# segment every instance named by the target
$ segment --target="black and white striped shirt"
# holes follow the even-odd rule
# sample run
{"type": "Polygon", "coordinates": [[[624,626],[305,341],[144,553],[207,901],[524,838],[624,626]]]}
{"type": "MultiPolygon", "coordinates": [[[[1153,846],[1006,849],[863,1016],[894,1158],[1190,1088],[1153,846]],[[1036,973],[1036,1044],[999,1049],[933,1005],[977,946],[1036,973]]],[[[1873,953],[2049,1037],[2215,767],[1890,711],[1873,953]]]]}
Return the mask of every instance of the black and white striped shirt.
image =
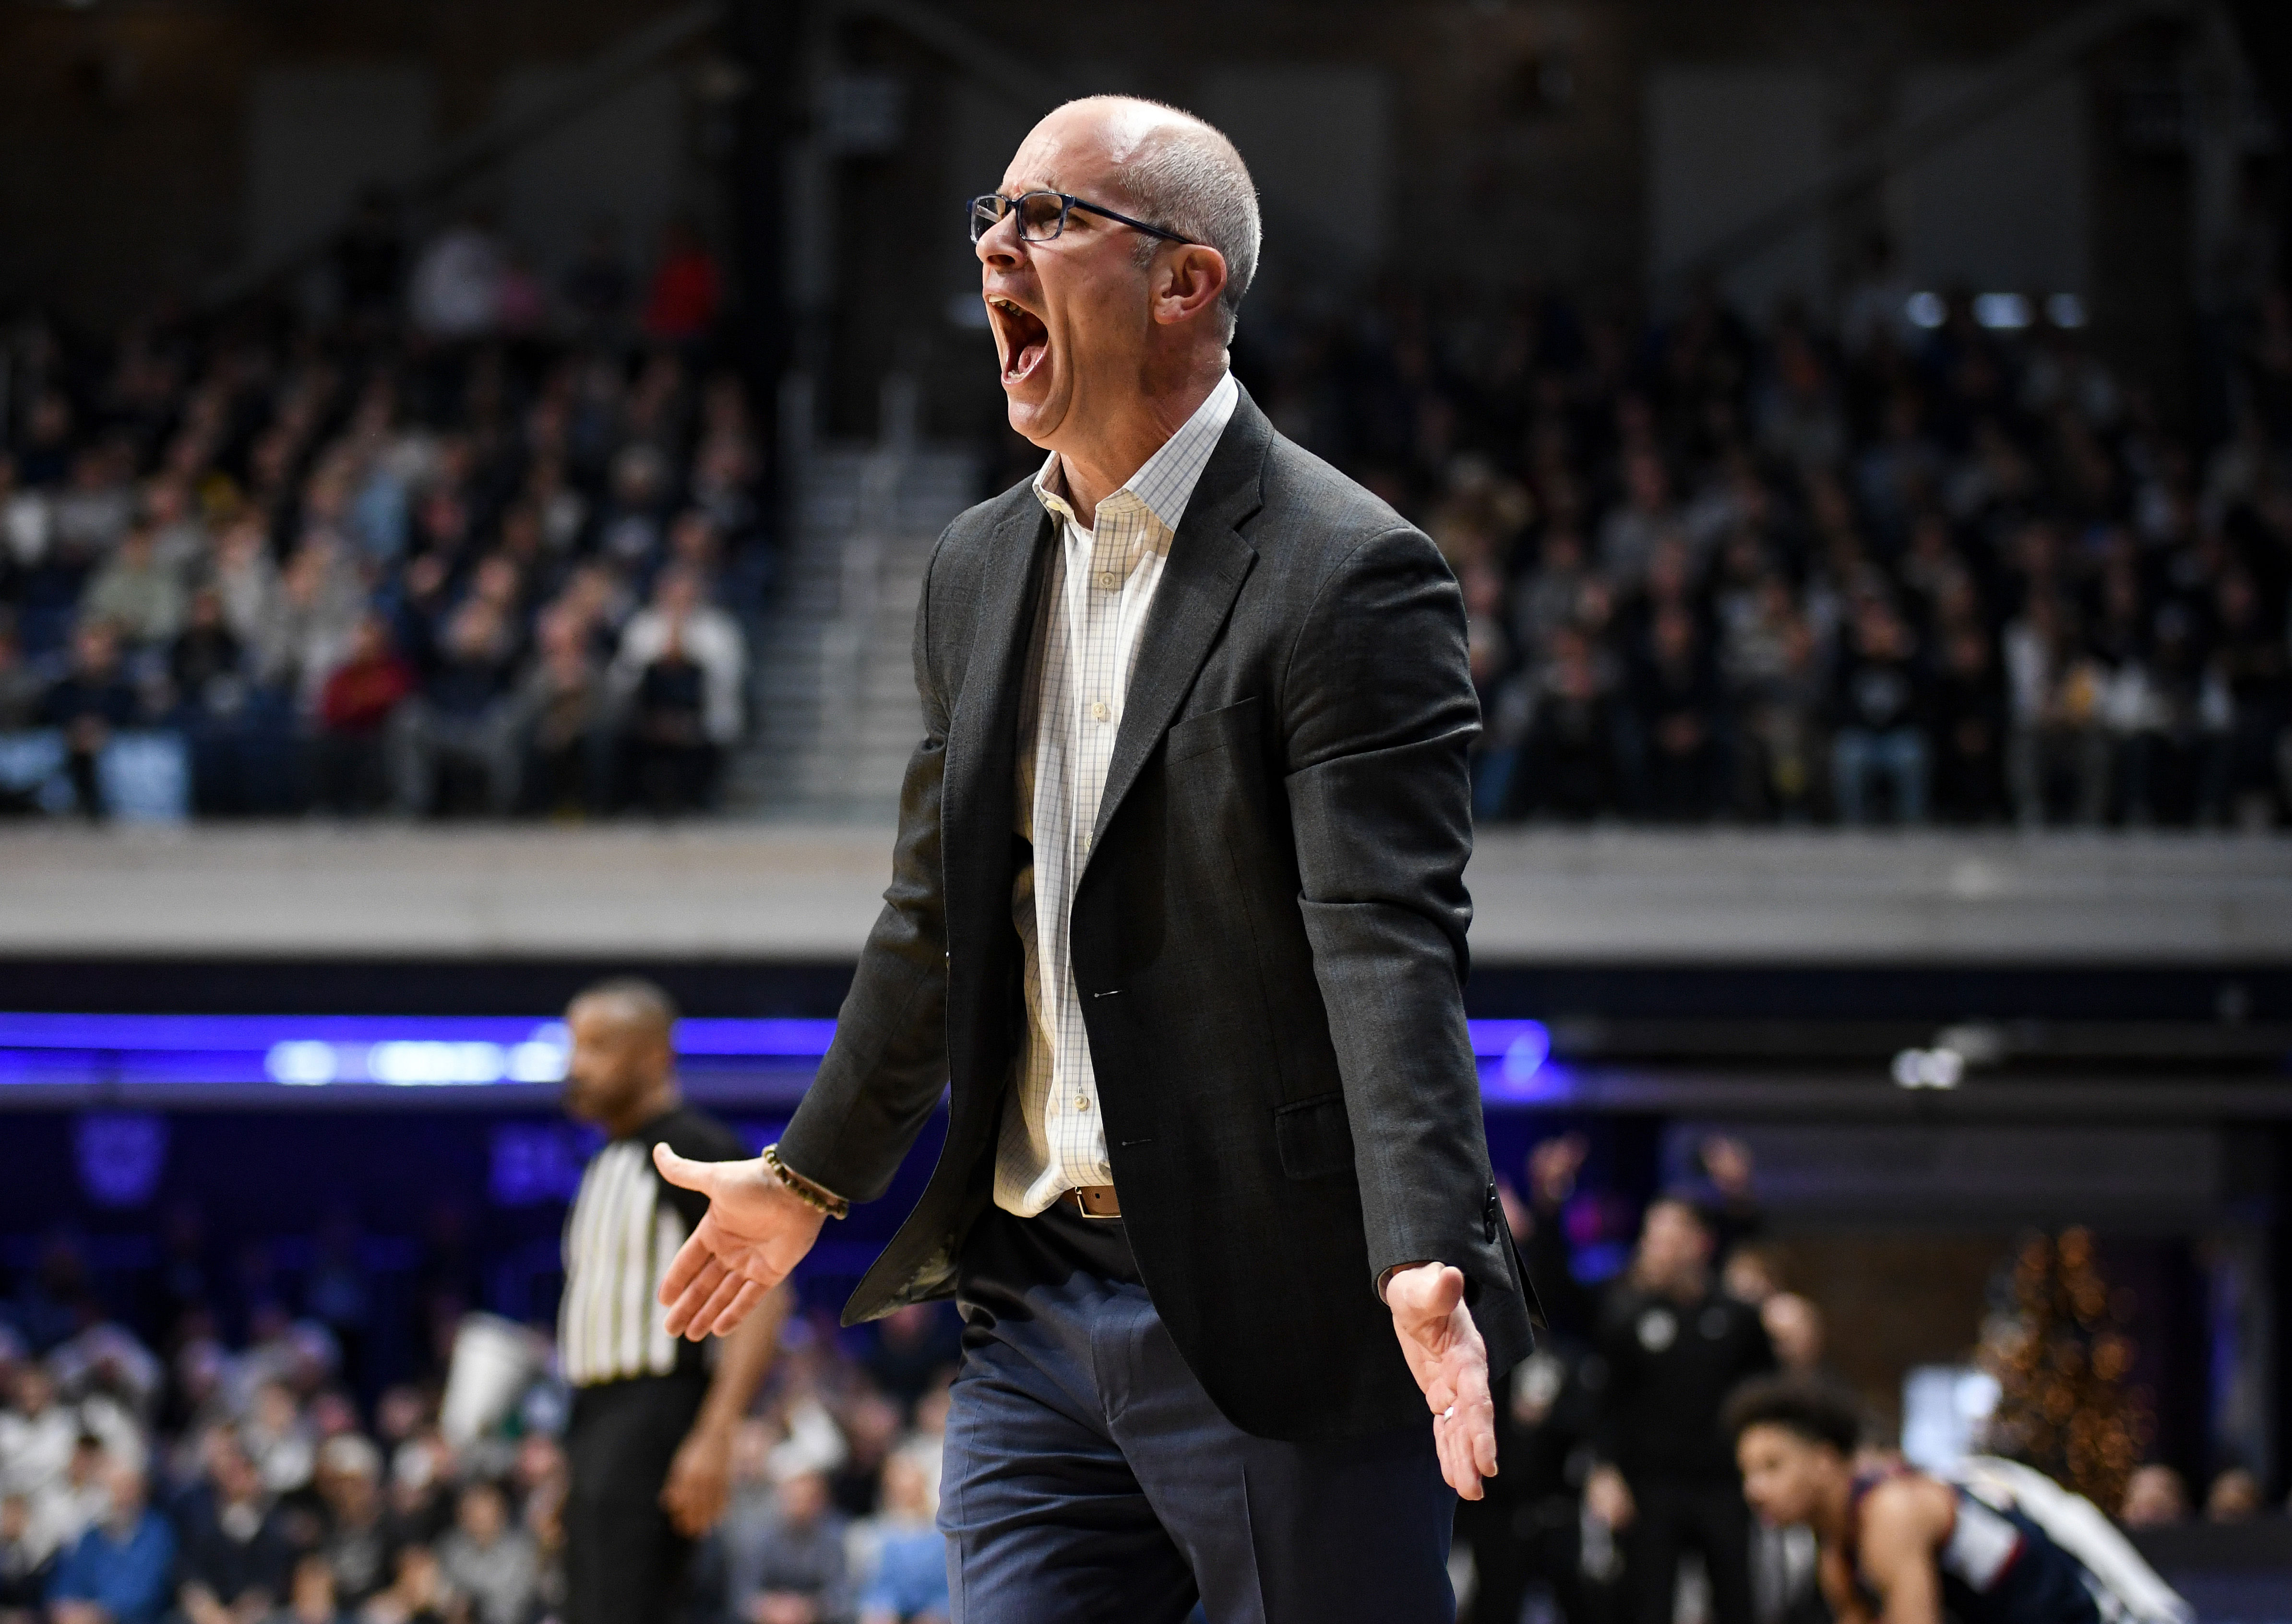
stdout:
{"type": "Polygon", "coordinates": [[[706,1197],[669,1184],[652,1165],[651,1146],[664,1140],[681,1155],[705,1162],[745,1158],[750,1151],[730,1130],[699,1113],[681,1105],[600,1149],[585,1171],[563,1234],[565,1282],[559,1314],[559,1361],[563,1379],[576,1387],[642,1377],[663,1377],[699,1369],[700,1346],[668,1335],[656,1294],[670,1262],[706,1210],[706,1197]]]}

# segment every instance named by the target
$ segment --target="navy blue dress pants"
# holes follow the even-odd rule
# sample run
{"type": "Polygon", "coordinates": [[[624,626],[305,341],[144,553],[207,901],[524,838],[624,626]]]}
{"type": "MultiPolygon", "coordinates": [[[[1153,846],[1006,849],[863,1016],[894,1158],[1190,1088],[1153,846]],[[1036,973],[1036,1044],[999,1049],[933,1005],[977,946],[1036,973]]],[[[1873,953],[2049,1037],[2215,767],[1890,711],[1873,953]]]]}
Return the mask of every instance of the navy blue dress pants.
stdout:
{"type": "Polygon", "coordinates": [[[940,1522],[947,1541],[955,1624],[1181,1624],[1198,1604],[1212,1624],[1453,1624],[1456,1607],[1446,1569],[1456,1499],[1441,1476],[1429,1419],[1369,1438],[1325,1444],[1281,1443],[1245,1434],[1215,1408],[1182,1358],[1139,1278],[1118,1220],[1092,1220],[1061,1208],[1027,1220],[990,1207],[964,1247],[957,1292],[965,1330],[946,1439],[940,1522]]]}

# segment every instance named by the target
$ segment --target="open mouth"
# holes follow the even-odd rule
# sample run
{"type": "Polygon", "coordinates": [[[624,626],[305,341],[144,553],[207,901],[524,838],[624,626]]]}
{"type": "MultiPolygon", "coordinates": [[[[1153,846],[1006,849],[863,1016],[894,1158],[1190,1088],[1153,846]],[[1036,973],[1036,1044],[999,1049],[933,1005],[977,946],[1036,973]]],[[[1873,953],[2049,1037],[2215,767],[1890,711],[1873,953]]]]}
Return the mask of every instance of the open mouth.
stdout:
{"type": "Polygon", "coordinates": [[[1014,301],[998,295],[989,295],[987,304],[996,327],[1003,359],[1003,381],[1006,385],[1023,380],[1037,368],[1048,352],[1048,327],[1040,318],[1014,301]]]}

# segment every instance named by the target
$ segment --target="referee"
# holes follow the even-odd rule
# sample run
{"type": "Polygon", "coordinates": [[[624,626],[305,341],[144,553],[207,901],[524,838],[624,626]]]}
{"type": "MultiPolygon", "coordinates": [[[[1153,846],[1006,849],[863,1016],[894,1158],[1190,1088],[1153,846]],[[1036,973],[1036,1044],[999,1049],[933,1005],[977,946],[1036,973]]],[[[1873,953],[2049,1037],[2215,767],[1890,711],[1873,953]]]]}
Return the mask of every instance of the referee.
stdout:
{"type": "Polygon", "coordinates": [[[702,1161],[747,1159],[749,1150],[727,1127],[683,1105],[674,1073],[674,1004],[660,987],[639,978],[616,978],[590,986],[567,1009],[572,1043],[563,1097],[569,1115],[603,1129],[609,1139],[585,1168],[564,1234],[565,1283],[559,1320],[559,1363],[574,1395],[567,1444],[570,1472],[565,1533],[568,1624],[657,1624],[676,1612],[690,1546],[721,1515],[728,1497],[731,1437],[771,1361],[787,1308],[786,1293],[714,1347],[669,1336],[656,1298],[664,1271],[707,1209],[707,1198],[668,1184],[653,1168],[652,1146],[665,1142],[681,1155],[702,1161]]]}

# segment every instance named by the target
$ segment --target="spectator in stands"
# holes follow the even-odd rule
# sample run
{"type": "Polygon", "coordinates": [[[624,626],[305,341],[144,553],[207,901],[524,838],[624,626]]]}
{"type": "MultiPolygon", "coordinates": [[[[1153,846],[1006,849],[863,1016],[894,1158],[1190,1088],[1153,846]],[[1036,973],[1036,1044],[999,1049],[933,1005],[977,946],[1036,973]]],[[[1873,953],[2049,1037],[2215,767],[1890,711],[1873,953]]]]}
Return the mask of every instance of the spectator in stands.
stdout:
{"type": "Polygon", "coordinates": [[[36,1624],[58,1559],[57,1548],[38,1530],[28,1495],[11,1489],[0,1491],[0,1624],[36,1624]]]}
{"type": "Polygon", "coordinates": [[[268,676],[283,607],[278,573],[270,552],[268,531],[260,517],[250,512],[239,515],[223,527],[215,542],[211,583],[222,599],[225,626],[257,662],[256,674],[268,676]]]}
{"type": "Polygon", "coordinates": [[[256,1469],[264,1495],[274,1499],[299,1492],[310,1485],[315,1468],[316,1441],[310,1418],[305,1414],[286,1372],[257,1382],[239,1433],[240,1443],[256,1469]]]}
{"type": "Polygon", "coordinates": [[[0,734],[20,732],[36,721],[45,685],[37,671],[26,659],[12,616],[0,612],[0,734]]]}
{"type": "Polygon", "coordinates": [[[351,1433],[328,1439],[319,1451],[316,1482],[327,1520],[318,1554],[328,1565],[334,1596],[345,1606],[357,1607],[386,1587],[391,1580],[398,1533],[385,1510],[380,1482],[382,1463],[379,1451],[367,1438],[351,1433]]]}
{"type": "Polygon", "coordinates": [[[448,1585],[472,1605],[471,1624],[525,1624],[538,1595],[538,1564],[533,1546],[525,1531],[512,1524],[505,1498],[500,1485],[482,1478],[464,1485],[456,1502],[456,1526],[436,1547],[440,1572],[448,1585]]]}
{"type": "Polygon", "coordinates": [[[1949,627],[1942,638],[1940,669],[1933,686],[1933,798],[1936,810],[1946,822],[1977,825],[1996,820],[2005,810],[2005,767],[2007,730],[2005,692],[1988,637],[1976,623],[1961,622],[1949,627]]]}
{"type": "Polygon", "coordinates": [[[113,1459],[133,1461],[141,1454],[141,1440],[131,1425],[113,1430],[122,1447],[117,1457],[108,1451],[102,1437],[88,1427],[85,1418],[61,1480],[51,1483],[35,1505],[42,1533],[56,1548],[67,1548],[105,1515],[109,1505],[109,1467],[113,1459]]]}
{"type": "Polygon", "coordinates": [[[2006,628],[2004,642],[2013,731],[2009,744],[2008,768],[2016,818],[2027,827],[2059,822],[2100,823],[2107,801],[2110,747],[2102,707],[2108,675],[2086,647],[2075,611],[2048,590],[2034,587],[2022,615],[2006,628]]]}
{"type": "Polygon", "coordinates": [[[1728,622],[1728,642],[1721,659],[1734,695],[1735,804],[1747,816],[1796,823],[1811,819],[1816,802],[1822,726],[1828,700],[1817,639],[1783,577],[1771,573],[1763,575],[1728,622]]]}
{"type": "Polygon", "coordinates": [[[819,1471],[794,1471],[778,1484],[769,1507],[761,1515],[727,1519],[726,1538],[730,1602],[736,1616],[753,1624],[850,1624],[851,1603],[845,1546],[846,1523],[831,1507],[827,1479],[819,1471]]]}
{"type": "Polygon", "coordinates": [[[690,343],[704,336],[714,324],[722,295],[721,277],[714,258],[693,221],[681,216],[671,221],[664,230],[660,254],[646,299],[642,325],[648,336],[658,342],[674,344],[690,343]]]}
{"type": "Polygon", "coordinates": [[[1634,663],[1632,689],[1638,787],[1636,809],[1654,821],[1670,823],[1705,822],[1721,805],[1725,783],[1718,679],[1694,617],[1683,604],[1673,601],[1657,609],[1642,657],[1634,663]]]}
{"type": "Polygon", "coordinates": [[[2257,1475],[2245,1467],[2238,1467],[2223,1471],[2213,1481],[2207,1492],[2204,1511],[2205,1520],[2215,1524],[2240,1524],[2251,1521],[2263,1512],[2264,1498],[2257,1475]]]}
{"type": "Polygon", "coordinates": [[[297,1560],[292,1571],[285,1604],[270,1614],[263,1624],[347,1624],[340,1605],[333,1571],[323,1555],[311,1552],[297,1560]]]}
{"type": "Polygon", "coordinates": [[[1621,594],[1638,589],[1658,543],[1675,533],[1678,519],[1672,507],[1668,476],[1658,454],[1644,448],[1628,454],[1624,468],[1625,502],[1610,513],[1600,532],[1597,565],[1608,585],[1621,594]]]}
{"type": "Polygon", "coordinates": [[[747,650],[738,626],[726,612],[703,600],[701,580],[691,567],[681,565],[664,570],[651,606],[631,618],[610,674],[612,687],[625,709],[625,754],[631,794],[636,803],[660,816],[698,809],[711,803],[722,748],[738,736],[747,650]]]}
{"type": "Polygon", "coordinates": [[[1616,748],[1618,724],[1608,677],[1595,659],[1588,638],[1571,626],[1554,635],[1550,660],[1537,681],[1525,755],[1525,792],[1534,807],[1571,821],[1583,821],[1615,809],[1618,804],[1616,748]]]}
{"type": "Polygon", "coordinates": [[[63,1402],[52,1371],[40,1360],[26,1359],[15,1364],[9,1403],[0,1413],[0,1486],[32,1496],[36,1515],[46,1515],[42,1501],[63,1488],[82,1427],[76,1409],[63,1402]]]}
{"type": "Polygon", "coordinates": [[[125,671],[117,634],[108,623],[93,620],[83,624],[73,636],[71,665],[44,694],[38,716],[42,725],[63,733],[69,781],[80,815],[93,821],[107,812],[98,764],[116,733],[136,727],[145,720],[142,701],[125,671]]]}
{"type": "Polygon", "coordinates": [[[212,720],[228,719],[246,703],[245,646],[229,625],[222,593],[213,585],[201,585],[190,595],[183,625],[168,651],[167,670],[174,697],[187,717],[212,720]]]}
{"type": "Polygon", "coordinates": [[[187,1498],[179,1516],[182,1547],[177,1600],[190,1624],[229,1624],[230,1620],[262,1617],[285,1593],[292,1552],[255,1464],[236,1438],[224,1433],[208,1453],[206,1481],[187,1498]]]}
{"type": "Polygon", "coordinates": [[[393,1583],[370,1599],[361,1612],[361,1624],[456,1624],[455,1597],[434,1552],[424,1543],[410,1542],[400,1547],[396,1556],[393,1583]]]}
{"type": "Polygon", "coordinates": [[[107,1467],[109,1505],[104,1519],[91,1528],[61,1556],[47,1592],[52,1624],[159,1624],[169,1604],[177,1541],[165,1519],[148,1506],[142,1472],[127,1463],[114,1460],[107,1467]]]}
{"type": "Polygon", "coordinates": [[[521,809],[552,816],[597,814],[609,806],[610,768],[609,699],[603,670],[593,655],[586,630],[576,609],[561,604],[544,613],[537,623],[537,653],[516,694],[517,729],[523,755],[521,809]]]}
{"type": "Polygon", "coordinates": [[[1893,820],[1903,824],[1920,824],[1925,817],[1931,756],[1926,731],[1926,692],[1913,634],[1890,603],[1873,596],[1860,604],[1854,613],[1836,679],[1832,754],[1834,794],[1841,821],[1852,825],[1872,822],[1870,786],[1883,784],[1893,820]]]}
{"type": "Polygon", "coordinates": [[[475,339],[491,332],[496,324],[504,259],[501,244],[482,218],[472,213],[451,225],[425,246],[413,270],[409,300],[415,326],[433,337],[451,341],[475,339]]]}
{"type": "Polygon", "coordinates": [[[516,802],[517,765],[509,679],[515,648],[511,627],[502,609],[488,598],[472,595],[448,618],[438,660],[416,695],[408,701],[398,730],[397,796],[400,809],[414,816],[476,808],[504,812],[516,802]]]}
{"type": "Polygon", "coordinates": [[[2139,1529],[2174,1525],[2188,1519],[2190,1509],[2187,1488],[2180,1474],[2169,1466],[2152,1462],[2136,1468],[2129,1478],[2118,1519],[2127,1528],[2139,1529]]]}
{"type": "Polygon", "coordinates": [[[944,1624],[951,1611],[945,1540],[933,1525],[935,1493],[924,1467],[911,1455],[893,1454],[885,1463],[883,1478],[883,1511],[867,1527],[874,1549],[871,1572],[858,1603],[859,1624],[944,1624]]]}
{"type": "Polygon", "coordinates": [[[113,624],[125,644],[136,648],[164,647],[174,639],[184,619],[184,588],[176,567],[160,558],[156,531],[147,523],[136,523],[126,531],[110,558],[93,579],[82,605],[82,615],[113,624]]]}
{"type": "Polygon", "coordinates": [[[388,736],[393,721],[415,688],[414,673],[393,648],[387,622],[371,612],[361,619],[345,659],[328,674],[319,693],[314,743],[319,805],[344,816],[371,810],[390,800],[388,736]]]}

